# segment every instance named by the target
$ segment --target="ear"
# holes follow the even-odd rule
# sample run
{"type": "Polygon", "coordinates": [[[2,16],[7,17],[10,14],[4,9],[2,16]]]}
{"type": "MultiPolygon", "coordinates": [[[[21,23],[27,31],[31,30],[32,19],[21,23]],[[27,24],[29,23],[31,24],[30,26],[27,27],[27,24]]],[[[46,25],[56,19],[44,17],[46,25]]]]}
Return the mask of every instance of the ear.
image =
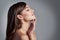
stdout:
{"type": "Polygon", "coordinates": [[[17,15],[18,20],[19,19],[23,19],[23,16],[21,15],[17,15]]]}

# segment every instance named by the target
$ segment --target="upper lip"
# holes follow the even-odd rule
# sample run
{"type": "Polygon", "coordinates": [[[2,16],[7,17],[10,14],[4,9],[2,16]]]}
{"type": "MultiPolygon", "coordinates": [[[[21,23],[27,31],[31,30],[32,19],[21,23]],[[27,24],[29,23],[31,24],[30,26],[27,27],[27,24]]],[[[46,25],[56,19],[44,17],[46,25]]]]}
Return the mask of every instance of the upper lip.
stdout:
{"type": "Polygon", "coordinates": [[[35,21],[35,19],[30,20],[33,21],[35,21]]]}
{"type": "Polygon", "coordinates": [[[33,20],[30,20],[30,23],[34,23],[35,19],[31,19],[33,20]]]}

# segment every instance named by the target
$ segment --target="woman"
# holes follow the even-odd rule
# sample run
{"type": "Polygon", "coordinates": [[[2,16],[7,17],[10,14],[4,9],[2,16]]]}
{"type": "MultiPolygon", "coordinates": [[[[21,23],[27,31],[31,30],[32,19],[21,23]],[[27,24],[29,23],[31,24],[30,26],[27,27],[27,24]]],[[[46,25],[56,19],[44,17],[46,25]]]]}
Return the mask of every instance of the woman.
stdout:
{"type": "Polygon", "coordinates": [[[6,36],[6,40],[36,40],[36,35],[34,31],[35,29],[36,18],[34,14],[34,10],[29,7],[25,2],[19,2],[15,4],[10,7],[8,12],[8,16],[6,17],[8,17],[7,21],[7,25],[6,36]]]}

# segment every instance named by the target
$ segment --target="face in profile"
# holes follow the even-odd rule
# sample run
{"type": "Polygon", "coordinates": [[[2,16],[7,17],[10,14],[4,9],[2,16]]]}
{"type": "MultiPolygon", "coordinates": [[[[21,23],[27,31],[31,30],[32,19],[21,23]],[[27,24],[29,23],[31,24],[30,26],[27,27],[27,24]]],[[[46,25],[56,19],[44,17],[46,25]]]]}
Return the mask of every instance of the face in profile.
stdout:
{"type": "Polygon", "coordinates": [[[26,5],[25,9],[21,12],[23,14],[19,16],[21,17],[20,18],[26,21],[35,20],[36,18],[34,14],[34,10],[27,5],[26,5]]]}

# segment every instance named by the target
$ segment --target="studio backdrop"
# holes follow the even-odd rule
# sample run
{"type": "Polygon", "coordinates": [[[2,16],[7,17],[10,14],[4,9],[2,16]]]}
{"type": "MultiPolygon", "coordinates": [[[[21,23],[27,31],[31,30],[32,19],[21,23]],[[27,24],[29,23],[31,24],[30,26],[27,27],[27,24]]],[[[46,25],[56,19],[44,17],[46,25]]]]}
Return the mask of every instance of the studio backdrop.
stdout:
{"type": "Polygon", "coordinates": [[[25,2],[31,7],[35,10],[35,14],[37,18],[36,29],[35,29],[37,40],[59,40],[60,38],[60,30],[59,32],[60,28],[59,30],[60,26],[60,23],[59,25],[60,21],[60,17],[59,12],[60,14],[60,7],[59,9],[60,5],[60,1],[57,1],[53,0],[55,1],[51,0],[0,0],[0,40],[5,40],[6,33],[7,21],[7,15],[9,7],[13,4],[19,2],[25,2]]]}

